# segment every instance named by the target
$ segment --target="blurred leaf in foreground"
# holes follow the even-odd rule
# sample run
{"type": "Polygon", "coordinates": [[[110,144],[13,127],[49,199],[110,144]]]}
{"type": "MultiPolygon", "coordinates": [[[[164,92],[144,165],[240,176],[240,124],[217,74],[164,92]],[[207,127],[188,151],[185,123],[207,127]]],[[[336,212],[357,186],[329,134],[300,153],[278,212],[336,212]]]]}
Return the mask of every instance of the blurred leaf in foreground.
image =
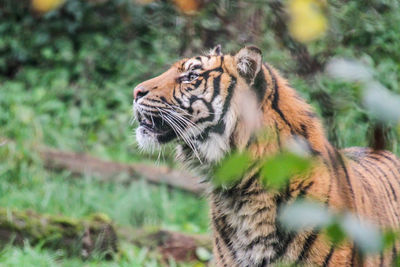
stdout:
{"type": "Polygon", "coordinates": [[[383,244],[384,248],[388,248],[393,246],[394,245],[396,240],[398,240],[400,236],[398,231],[388,230],[384,232],[383,237],[383,244]]]}
{"type": "Polygon", "coordinates": [[[227,186],[233,184],[238,180],[241,179],[245,172],[249,167],[252,161],[250,155],[247,153],[236,153],[232,154],[224,159],[218,166],[215,172],[213,183],[218,187],[223,186],[227,186]]]}
{"type": "Polygon", "coordinates": [[[45,13],[55,9],[62,5],[65,1],[66,0],[32,0],[32,8],[37,12],[41,13],[45,13]]]}
{"type": "Polygon", "coordinates": [[[291,205],[287,205],[283,207],[279,216],[280,221],[288,230],[293,231],[297,231],[305,229],[326,227],[333,222],[333,216],[322,204],[303,200],[304,201],[297,201],[291,205]]]}
{"type": "Polygon", "coordinates": [[[363,219],[359,219],[354,215],[350,213],[341,214],[337,214],[331,211],[321,204],[309,201],[301,200],[283,207],[279,215],[279,219],[283,226],[287,228],[290,231],[295,231],[315,229],[325,229],[327,236],[335,245],[347,238],[354,241],[358,248],[364,253],[377,253],[383,249],[384,241],[389,242],[395,237],[388,235],[383,236],[377,227],[368,221],[363,219]]]}
{"type": "Polygon", "coordinates": [[[324,2],[319,0],[290,0],[288,4],[288,9],[291,19],[289,25],[289,30],[292,36],[296,39],[301,42],[308,42],[313,40],[321,36],[326,31],[327,27],[327,20],[323,12],[324,2]]]}
{"type": "Polygon", "coordinates": [[[389,123],[400,123],[400,96],[391,92],[381,84],[373,79],[373,71],[363,63],[358,61],[338,58],[334,58],[328,62],[326,69],[327,73],[334,78],[338,78],[348,82],[357,82],[363,85],[362,101],[366,109],[374,115],[378,120],[389,123]]]}
{"type": "Polygon", "coordinates": [[[363,99],[364,104],[369,111],[376,116],[379,120],[390,123],[398,123],[400,120],[400,96],[391,92],[379,83],[377,82],[370,82],[366,87],[364,92],[363,99]]]}
{"type": "Polygon", "coordinates": [[[329,239],[333,244],[337,245],[344,241],[346,237],[346,234],[339,223],[335,221],[326,227],[326,233],[329,239]]]}
{"type": "Polygon", "coordinates": [[[290,179],[294,176],[303,174],[309,170],[312,164],[311,159],[289,152],[283,152],[268,159],[263,163],[261,171],[261,176],[262,182],[265,187],[270,187],[279,188],[285,184],[290,179]]]}
{"type": "Polygon", "coordinates": [[[212,257],[212,253],[207,249],[203,247],[197,247],[196,250],[196,256],[197,256],[199,260],[204,261],[209,261],[212,257]]]}
{"type": "Polygon", "coordinates": [[[361,82],[370,80],[373,78],[373,74],[372,70],[359,61],[349,59],[341,58],[332,58],[327,64],[325,70],[331,77],[341,79],[345,81],[352,82],[361,82]]]}
{"type": "Polygon", "coordinates": [[[352,239],[361,250],[362,252],[367,253],[376,253],[382,250],[383,246],[383,237],[378,228],[374,225],[366,220],[361,220],[354,215],[349,213],[347,213],[342,217],[340,221],[342,228],[346,233],[349,238],[352,239]]]}

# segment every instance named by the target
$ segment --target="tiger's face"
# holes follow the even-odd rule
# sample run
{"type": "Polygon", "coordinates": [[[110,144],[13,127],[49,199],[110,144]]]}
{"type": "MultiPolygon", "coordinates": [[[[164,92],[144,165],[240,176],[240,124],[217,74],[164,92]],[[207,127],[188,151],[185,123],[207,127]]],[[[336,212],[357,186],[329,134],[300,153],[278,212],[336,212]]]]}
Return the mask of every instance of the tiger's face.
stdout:
{"type": "Polygon", "coordinates": [[[140,83],[134,90],[134,110],[139,126],[136,131],[136,137],[140,147],[146,150],[151,150],[162,144],[175,140],[179,142],[178,153],[184,157],[192,157],[202,161],[210,161],[217,160],[230,150],[230,138],[241,112],[237,107],[241,93],[248,91],[262,65],[261,53],[259,49],[254,47],[245,47],[235,55],[222,55],[220,46],[216,46],[209,55],[184,59],[173,64],[171,68],[159,76],[140,83]]]}

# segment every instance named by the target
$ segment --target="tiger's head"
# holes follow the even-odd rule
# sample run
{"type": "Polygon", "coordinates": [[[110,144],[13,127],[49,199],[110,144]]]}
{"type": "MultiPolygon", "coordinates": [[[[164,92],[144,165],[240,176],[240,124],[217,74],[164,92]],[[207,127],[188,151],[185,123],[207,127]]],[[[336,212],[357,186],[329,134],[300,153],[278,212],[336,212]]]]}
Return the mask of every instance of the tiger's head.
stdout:
{"type": "Polygon", "coordinates": [[[248,140],[257,123],[264,92],[253,88],[257,83],[266,83],[262,69],[262,55],[259,48],[252,46],[243,47],[236,55],[225,55],[221,53],[221,47],[217,46],[206,56],[199,56],[178,61],[169,70],[158,76],[137,85],[133,92],[134,98],[134,110],[139,126],[136,131],[136,137],[140,147],[147,150],[151,150],[160,145],[174,140],[178,142],[177,152],[179,157],[185,160],[195,159],[201,162],[216,162],[232,149],[248,140]]]}

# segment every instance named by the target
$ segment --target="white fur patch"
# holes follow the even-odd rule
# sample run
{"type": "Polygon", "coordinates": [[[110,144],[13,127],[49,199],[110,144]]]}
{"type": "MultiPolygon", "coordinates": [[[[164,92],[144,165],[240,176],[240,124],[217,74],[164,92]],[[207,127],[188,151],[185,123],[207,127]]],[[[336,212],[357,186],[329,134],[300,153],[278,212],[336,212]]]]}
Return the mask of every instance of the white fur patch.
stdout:
{"type": "Polygon", "coordinates": [[[237,67],[239,71],[239,72],[244,73],[248,73],[252,71],[250,67],[251,65],[251,59],[245,56],[243,56],[242,58],[241,56],[239,63],[238,61],[237,67]]]}
{"type": "Polygon", "coordinates": [[[155,134],[148,131],[147,131],[144,127],[140,126],[136,129],[136,139],[138,143],[140,149],[143,151],[154,153],[156,151],[160,150],[160,145],[155,134]]]}

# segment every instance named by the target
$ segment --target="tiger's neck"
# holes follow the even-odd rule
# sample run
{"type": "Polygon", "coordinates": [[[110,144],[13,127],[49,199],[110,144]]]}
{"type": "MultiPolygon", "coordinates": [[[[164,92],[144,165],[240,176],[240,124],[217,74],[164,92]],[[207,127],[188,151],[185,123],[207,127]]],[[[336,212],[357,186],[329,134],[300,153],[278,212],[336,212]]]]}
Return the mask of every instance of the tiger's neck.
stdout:
{"type": "Polygon", "coordinates": [[[305,102],[287,83],[287,81],[278,74],[278,72],[268,65],[264,65],[263,69],[265,80],[265,89],[255,88],[256,91],[265,90],[264,97],[261,106],[262,117],[261,118],[260,129],[256,132],[243,134],[243,129],[246,128],[246,122],[238,121],[231,139],[234,140],[234,149],[242,150],[247,149],[257,158],[267,156],[271,156],[279,152],[292,141],[296,139],[301,141],[311,153],[315,156],[327,157],[327,151],[331,146],[325,137],[324,131],[320,122],[310,105],[305,102]]]}
{"type": "MultiPolygon", "coordinates": [[[[320,122],[310,106],[303,100],[296,93],[277,72],[268,66],[264,66],[263,70],[266,81],[265,95],[261,106],[262,113],[260,134],[250,134],[245,132],[246,123],[238,121],[232,134],[233,149],[249,150],[254,157],[258,158],[271,156],[282,151],[290,140],[300,138],[314,156],[327,164],[316,165],[315,168],[307,179],[292,179],[288,185],[282,190],[268,190],[260,182],[259,170],[257,168],[250,170],[235,186],[225,189],[214,189],[211,195],[211,211],[216,259],[220,265],[235,266],[265,266],[280,260],[291,262],[296,260],[296,255],[301,255],[301,249],[313,236],[313,232],[305,232],[296,237],[288,249],[292,237],[281,226],[277,217],[281,205],[300,197],[310,194],[325,202],[329,199],[330,186],[329,165],[329,158],[336,157],[336,152],[326,139],[320,122]]],[[[342,175],[338,171],[338,176],[342,175]]]]}
{"type": "Polygon", "coordinates": [[[291,141],[295,139],[301,139],[306,148],[315,156],[328,157],[328,150],[332,148],[326,139],[320,122],[310,106],[288,85],[286,80],[280,76],[278,72],[268,65],[264,65],[262,69],[262,81],[255,84],[252,89],[258,94],[262,94],[263,98],[256,108],[260,114],[249,116],[255,118],[257,126],[243,118],[243,114],[249,111],[247,100],[243,106],[243,99],[249,99],[248,95],[242,95],[238,94],[240,88],[235,88],[237,92],[230,105],[238,109],[242,106],[242,110],[236,110],[232,109],[220,120],[224,122],[224,133],[209,133],[207,139],[194,141],[197,154],[187,145],[178,146],[177,151],[178,158],[190,168],[198,171],[203,175],[210,177],[211,166],[218,162],[229,152],[237,150],[241,151],[248,150],[255,158],[268,157],[280,152],[291,141]],[[238,118],[233,122],[232,117],[238,118]],[[256,84],[259,88],[253,88],[256,84]]]}

